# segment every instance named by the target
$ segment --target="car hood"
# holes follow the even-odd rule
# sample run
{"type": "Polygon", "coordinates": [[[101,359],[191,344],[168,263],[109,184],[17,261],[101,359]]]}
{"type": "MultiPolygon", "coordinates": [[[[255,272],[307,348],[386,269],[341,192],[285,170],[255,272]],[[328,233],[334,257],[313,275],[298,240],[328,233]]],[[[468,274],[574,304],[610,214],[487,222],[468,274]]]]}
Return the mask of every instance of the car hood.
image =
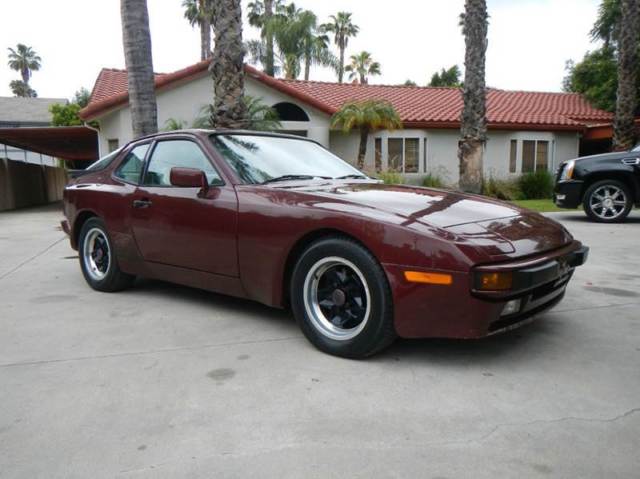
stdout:
{"type": "MultiPolygon", "coordinates": [[[[560,224],[537,213],[523,209],[507,203],[479,196],[444,190],[402,185],[389,185],[368,182],[348,183],[322,183],[289,185],[284,188],[333,200],[341,204],[347,203],[367,209],[368,215],[375,217],[372,211],[384,212],[387,219],[390,215],[407,227],[420,224],[444,230],[455,235],[464,243],[484,247],[491,256],[502,255],[526,255],[560,247],[570,242],[572,238],[560,224]]],[[[322,202],[322,207],[328,207],[327,202],[322,202]]]]}

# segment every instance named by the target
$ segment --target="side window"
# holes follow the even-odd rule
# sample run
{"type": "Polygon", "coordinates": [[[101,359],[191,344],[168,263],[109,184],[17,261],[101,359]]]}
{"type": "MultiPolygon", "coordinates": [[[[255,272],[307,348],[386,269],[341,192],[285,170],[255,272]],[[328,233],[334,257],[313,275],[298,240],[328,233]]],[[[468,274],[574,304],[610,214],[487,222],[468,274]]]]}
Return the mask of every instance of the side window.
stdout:
{"type": "Polygon", "coordinates": [[[155,147],[151,156],[145,178],[144,184],[150,186],[170,186],[170,170],[174,167],[192,168],[202,170],[206,175],[210,185],[219,185],[223,183],[220,177],[202,150],[195,142],[187,140],[167,140],[158,142],[155,147]]]}
{"type": "Polygon", "coordinates": [[[130,151],[122,162],[115,171],[114,175],[128,182],[137,184],[139,181],[141,172],[143,168],[144,159],[148,149],[149,149],[149,144],[144,144],[136,147],[130,151]]]}

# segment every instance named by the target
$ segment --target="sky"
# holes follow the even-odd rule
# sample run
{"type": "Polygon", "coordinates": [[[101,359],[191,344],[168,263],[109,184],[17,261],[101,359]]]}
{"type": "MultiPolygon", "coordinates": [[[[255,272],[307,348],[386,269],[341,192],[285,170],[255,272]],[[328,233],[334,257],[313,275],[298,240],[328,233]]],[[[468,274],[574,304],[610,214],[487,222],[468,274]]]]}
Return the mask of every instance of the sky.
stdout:
{"type": "MultiPolygon", "coordinates": [[[[0,0],[0,96],[10,96],[9,82],[20,77],[7,66],[7,48],[19,42],[31,46],[42,58],[42,69],[34,74],[31,84],[40,97],[71,98],[80,87],[91,89],[101,67],[124,68],[120,21],[120,0],[23,0],[19,2],[0,0]]],[[[567,59],[580,60],[585,52],[597,48],[588,35],[596,16],[599,0],[487,0],[490,18],[486,69],[487,83],[491,87],[515,90],[560,91],[567,59]]],[[[360,34],[349,42],[347,55],[367,49],[382,66],[382,75],[371,79],[369,83],[396,84],[410,79],[424,86],[436,70],[456,64],[462,67],[464,60],[464,42],[457,18],[464,8],[464,0],[305,0],[296,0],[296,6],[314,11],[323,23],[330,14],[345,10],[353,13],[353,20],[360,28],[360,34]]],[[[197,62],[199,58],[199,32],[184,19],[180,0],[148,0],[154,68],[158,72],[171,72],[197,62]]],[[[335,81],[335,74],[327,69],[313,68],[311,80],[335,81]]],[[[257,38],[260,33],[245,22],[244,39],[257,38]]],[[[248,0],[242,0],[245,11],[248,0]]]]}

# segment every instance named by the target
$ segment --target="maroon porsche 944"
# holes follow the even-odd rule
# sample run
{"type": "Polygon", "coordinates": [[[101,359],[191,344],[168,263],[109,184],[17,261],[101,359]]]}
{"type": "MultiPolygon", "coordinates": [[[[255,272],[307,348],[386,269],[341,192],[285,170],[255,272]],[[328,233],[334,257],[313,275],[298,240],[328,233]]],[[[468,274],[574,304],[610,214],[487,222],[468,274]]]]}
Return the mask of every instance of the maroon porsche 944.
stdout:
{"type": "Polygon", "coordinates": [[[273,307],[290,308],[305,336],[322,351],[345,357],[365,357],[386,348],[396,337],[478,338],[516,327],[560,302],[575,268],[586,261],[588,250],[559,223],[513,205],[478,196],[437,189],[383,184],[365,175],[312,140],[294,136],[259,132],[188,130],[153,135],[133,141],[74,175],[64,192],[64,228],[74,249],[78,249],[82,274],[93,289],[110,293],[131,286],[136,276],[154,278],[257,301],[273,307]]]}

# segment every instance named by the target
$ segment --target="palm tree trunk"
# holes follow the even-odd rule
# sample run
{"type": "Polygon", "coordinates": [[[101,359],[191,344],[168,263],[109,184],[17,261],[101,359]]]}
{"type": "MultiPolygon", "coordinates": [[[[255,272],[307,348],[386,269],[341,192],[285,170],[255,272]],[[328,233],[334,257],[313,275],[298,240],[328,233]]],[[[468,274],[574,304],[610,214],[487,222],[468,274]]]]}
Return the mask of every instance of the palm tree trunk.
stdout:
{"type": "Polygon", "coordinates": [[[311,53],[306,53],[304,59],[305,63],[304,70],[304,78],[307,82],[308,81],[310,77],[311,57],[311,53]]]}
{"type": "Polygon", "coordinates": [[[242,39],[242,16],[240,0],[215,0],[213,22],[215,37],[215,42],[212,60],[210,67],[214,83],[214,109],[212,117],[213,125],[217,128],[241,128],[247,126],[247,112],[246,105],[243,99],[245,93],[244,82],[244,47],[242,39]]]}
{"type": "Polygon", "coordinates": [[[463,97],[464,105],[461,117],[461,137],[458,150],[460,176],[459,181],[459,187],[464,191],[476,193],[480,193],[482,188],[484,147],[486,139],[486,99],[485,76],[485,60],[487,44],[487,9],[485,0],[466,0],[463,30],[465,38],[465,75],[463,91],[463,97]]]}
{"type": "Polygon", "coordinates": [[[125,62],[128,74],[128,87],[132,126],[134,138],[157,132],[157,113],[149,21],[146,0],[121,0],[121,17],[125,62]]]}
{"type": "Polygon", "coordinates": [[[357,167],[360,171],[364,169],[365,159],[367,147],[367,143],[369,134],[369,128],[360,128],[360,140],[358,154],[357,167]]]}
{"type": "Polygon", "coordinates": [[[210,9],[210,0],[199,0],[199,6],[200,18],[199,22],[201,42],[201,60],[205,60],[211,57],[211,24],[209,15],[210,9]]]}
{"type": "Polygon", "coordinates": [[[21,76],[24,83],[28,85],[30,78],[30,72],[29,68],[23,68],[21,71],[21,76]]]}
{"type": "Polygon", "coordinates": [[[344,68],[344,63],[345,49],[344,42],[343,42],[339,44],[340,58],[340,63],[338,67],[338,81],[339,83],[343,83],[344,68]]]}
{"type": "Polygon", "coordinates": [[[637,81],[637,66],[638,56],[637,51],[640,26],[640,8],[638,0],[622,0],[619,30],[618,75],[618,82],[616,108],[614,119],[614,129],[613,146],[615,150],[628,150],[633,147],[636,138],[635,131],[634,116],[637,104],[637,91],[636,87],[637,81]]]}
{"type": "Polygon", "coordinates": [[[273,15],[273,0],[264,0],[264,23],[266,30],[266,36],[265,40],[266,46],[265,57],[265,73],[271,76],[275,76],[274,55],[274,40],[273,33],[268,25],[273,15]]]}

